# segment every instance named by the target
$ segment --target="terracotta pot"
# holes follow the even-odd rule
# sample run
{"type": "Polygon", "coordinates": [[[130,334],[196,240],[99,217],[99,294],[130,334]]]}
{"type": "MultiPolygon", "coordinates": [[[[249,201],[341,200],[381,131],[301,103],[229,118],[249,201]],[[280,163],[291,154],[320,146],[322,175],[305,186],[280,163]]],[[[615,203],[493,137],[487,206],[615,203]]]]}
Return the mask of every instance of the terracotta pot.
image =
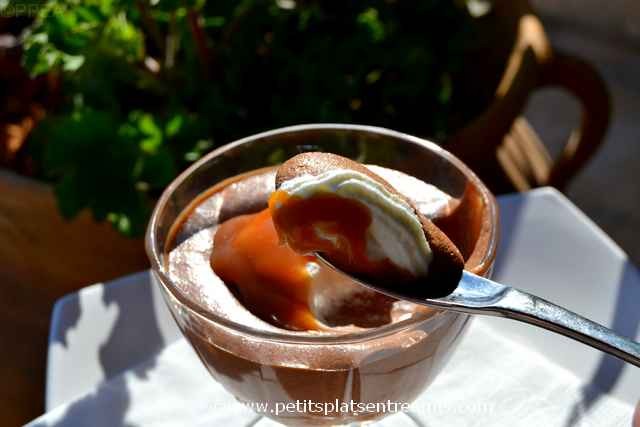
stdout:
{"type": "Polygon", "coordinates": [[[0,300],[0,346],[3,350],[0,373],[5,385],[0,389],[0,417],[5,425],[21,425],[43,411],[43,402],[48,328],[52,305],[57,298],[88,284],[117,277],[146,267],[147,262],[141,241],[121,237],[108,223],[95,223],[87,211],[69,223],[59,216],[52,190],[49,186],[28,178],[0,169],[0,272],[2,296],[0,300]]]}
{"type": "MultiPolygon", "coordinates": [[[[495,193],[517,190],[525,190],[536,186],[549,185],[562,189],[575,174],[589,159],[601,143],[607,128],[610,114],[610,101],[605,85],[596,71],[587,63],[577,58],[553,51],[541,23],[526,1],[497,0],[490,15],[486,18],[487,34],[492,34],[495,42],[495,56],[488,50],[482,60],[491,63],[492,57],[501,55],[507,40],[509,48],[509,53],[492,100],[484,112],[472,122],[450,138],[446,147],[473,168],[495,193]],[[565,146],[559,157],[553,160],[533,131],[520,116],[530,95],[539,88],[558,85],[578,98],[582,108],[582,119],[565,146]]],[[[475,87],[487,79],[481,74],[475,81],[475,87]]],[[[470,68],[481,73],[484,66],[470,68]]],[[[490,76],[487,85],[491,86],[490,76]]]]}
{"type": "Polygon", "coordinates": [[[11,282],[20,282],[34,287],[34,291],[55,297],[60,296],[92,282],[111,279],[147,266],[141,239],[130,239],[121,235],[106,222],[99,223],[94,221],[89,212],[85,211],[72,221],[65,220],[59,214],[52,188],[46,184],[0,169],[0,260],[0,277],[11,282]]]}

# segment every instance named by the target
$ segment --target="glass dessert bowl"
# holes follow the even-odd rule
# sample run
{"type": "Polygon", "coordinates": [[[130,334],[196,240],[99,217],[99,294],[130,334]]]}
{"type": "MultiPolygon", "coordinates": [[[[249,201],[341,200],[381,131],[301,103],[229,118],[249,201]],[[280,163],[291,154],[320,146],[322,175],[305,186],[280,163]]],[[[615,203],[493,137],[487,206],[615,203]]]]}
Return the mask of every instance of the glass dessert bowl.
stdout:
{"type": "MultiPolygon", "coordinates": [[[[491,275],[498,237],[497,208],[492,194],[463,163],[434,143],[385,129],[364,126],[327,124],[288,127],[245,138],[215,150],[186,170],[167,188],[156,206],[147,231],[146,244],[155,282],[160,288],[179,327],[213,377],[241,402],[261,404],[266,410],[259,414],[284,424],[295,425],[338,425],[375,420],[406,409],[429,385],[447,362],[469,321],[466,314],[404,306],[382,319],[371,320],[355,328],[336,326],[336,333],[318,333],[288,330],[269,323],[264,317],[255,316],[239,302],[243,298],[231,286],[227,289],[211,270],[209,262],[214,227],[230,218],[263,210],[274,187],[273,176],[276,165],[297,154],[308,151],[328,152],[404,173],[435,186],[452,197],[434,211],[432,219],[458,247],[465,260],[465,269],[484,276],[491,275]]],[[[417,192],[406,194],[420,208],[430,202],[417,186],[417,192]]],[[[365,304],[365,311],[350,313],[352,318],[367,317],[366,307],[377,307],[365,304]]]]}

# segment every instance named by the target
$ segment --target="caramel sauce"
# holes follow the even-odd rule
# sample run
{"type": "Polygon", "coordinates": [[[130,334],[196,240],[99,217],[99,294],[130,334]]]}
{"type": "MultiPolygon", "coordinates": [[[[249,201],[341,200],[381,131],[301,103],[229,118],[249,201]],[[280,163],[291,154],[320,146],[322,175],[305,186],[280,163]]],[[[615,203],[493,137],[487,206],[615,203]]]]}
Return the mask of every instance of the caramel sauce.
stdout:
{"type": "Polygon", "coordinates": [[[353,274],[398,280],[412,279],[411,273],[393,264],[389,259],[371,260],[367,254],[367,231],[372,222],[372,218],[367,206],[357,201],[327,193],[305,198],[290,195],[278,189],[269,199],[269,207],[277,230],[285,243],[299,253],[319,252],[341,269],[353,274]]]}
{"type": "Polygon", "coordinates": [[[220,278],[228,284],[236,286],[245,306],[250,307],[252,312],[267,321],[275,322],[285,328],[296,330],[315,330],[323,328],[310,310],[308,301],[312,276],[307,267],[308,263],[314,261],[315,257],[299,255],[287,246],[281,244],[269,211],[266,209],[256,214],[244,215],[233,218],[225,222],[219,227],[214,239],[214,250],[211,257],[212,268],[220,278]]]}
{"type": "Polygon", "coordinates": [[[282,191],[275,191],[269,201],[270,208],[255,214],[238,216],[223,223],[217,230],[210,262],[215,273],[225,282],[236,287],[244,305],[258,316],[288,329],[299,330],[323,330],[323,325],[316,319],[309,304],[313,274],[308,269],[309,263],[317,261],[312,252],[319,251],[345,271],[367,275],[396,277],[409,274],[385,259],[372,261],[367,256],[367,231],[372,221],[368,208],[360,202],[328,194],[305,199],[291,196],[282,191]],[[274,209],[283,204],[287,204],[286,209],[274,209]]]}

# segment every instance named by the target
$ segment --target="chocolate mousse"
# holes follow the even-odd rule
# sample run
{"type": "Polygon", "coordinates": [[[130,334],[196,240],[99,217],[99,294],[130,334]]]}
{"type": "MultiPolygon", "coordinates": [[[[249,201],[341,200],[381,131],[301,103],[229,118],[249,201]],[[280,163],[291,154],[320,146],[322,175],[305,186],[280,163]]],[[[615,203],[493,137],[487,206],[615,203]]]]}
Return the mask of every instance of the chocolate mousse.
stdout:
{"type": "MultiPolygon", "coordinates": [[[[168,272],[182,290],[205,309],[235,321],[265,330],[283,328],[292,332],[302,331],[335,335],[349,333],[365,328],[375,327],[432,312],[424,307],[399,301],[363,287],[348,277],[327,267],[310,254],[300,254],[280,242],[267,205],[270,196],[274,194],[276,183],[276,167],[240,176],[216,186],[197,197],[190,207],[186,209],[173,227],[172,237],[167,243],[168,253],[168,272]]],[[[372,166],[377,173],[416,189],[424,195],[421,208],[425,215],[436,217],[450,210],[456,201],[434,187],[395,171],[372,166]]]]}
{"type": "MultiPolygon", "coordinates": [[[[195,319],[188,322],[178,316],[176,320],[211,374],[239,400],[276,404],[309,400],[317,403],[344,402],[412,402],[433,379],[449,354],[449,350],[468,320],[467,316],[433,310],[404,301],[399,301],[363,287],[348,277],[327,267],[312,254],[297,252],[281,243],[268,206],[269,199],[286,179],[286,168],[265,168],[234,177],[219,183],[195,198],[176,220],[165,245],[165,271],[180,293],[203,312],[210,313],[233,327],[195,319]]],[[[406,201],[417,216],[432,254],[428,275],[430,281],[441,258],[460,269],[461,255],[446,239],[447,227],[470,227],[460,234],[461,252],[467,261],[487,248],[474,248],[475,242],[481,242],[486,213],[479,204],[470,219],[465,210],[478,194],[472,186],[462,199],[454,198],[431,185],[397,171],[372,165],[357,166],[357,171],[374,178],[406,201]],[[445,224],[442,233],[433,223],[445,224]]],[[[378,418],[382,412],[343,411],[336,408],[334,412],[264,414],[281,422],[308,425],[341,424],[378,418]]]]}

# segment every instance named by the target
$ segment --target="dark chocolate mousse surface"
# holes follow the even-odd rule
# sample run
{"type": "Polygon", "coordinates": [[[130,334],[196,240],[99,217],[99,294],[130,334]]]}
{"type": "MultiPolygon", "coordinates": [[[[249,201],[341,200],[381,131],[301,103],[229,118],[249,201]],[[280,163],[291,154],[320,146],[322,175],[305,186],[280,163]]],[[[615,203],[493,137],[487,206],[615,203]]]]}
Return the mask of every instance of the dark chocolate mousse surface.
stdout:
{"type": "MultiPolygon", "coordinates": [[[[172,238],[168,243],[167,272],[184,294],[202,308],[220,316],[241,324],[262,330],[283,332],[282,328],[253,314],[250,307],[245,307],[236,289],[219,278],[212,269],[209,260],[214,249],[213,241],[218,225],[231,218],[241,215],[255,213],[267,207],[268,198],[275,189],[276,168],[257,171],[234,178],[203,193],[184,212],[175,226],[172,238]]],[[[328,327],[316,332],[286,331],[292,334],[343,334],[407,319],[416,316],[427,316],[431,314],[430,310],[407,302],[398,301],[362,287],[348,278],[320,265],[324,270],[312,292],[309,303],[324,315],[321,321],[328,327]]],[[[458,201],[432,186],[400,172],[371,165],[371,170],[391,183],[395,189],[406,196],[411,195],[412,204],[427,218],[443,218],[456,209],[458,201]]]]}

